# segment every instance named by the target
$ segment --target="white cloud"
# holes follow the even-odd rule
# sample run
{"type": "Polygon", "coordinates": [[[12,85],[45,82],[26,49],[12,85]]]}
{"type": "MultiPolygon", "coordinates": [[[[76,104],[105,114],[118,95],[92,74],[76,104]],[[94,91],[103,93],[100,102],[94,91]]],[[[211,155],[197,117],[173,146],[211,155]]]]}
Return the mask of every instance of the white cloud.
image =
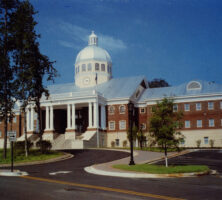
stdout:
{"type": "MultiPolygon", "coordinates": [[[[82,27],[66,22],[61,21],[61,22],[58,23],[58,26],[64,34],[63,38],[64,37],[66,37],[66,34],[72,41],[73,39],[73,45],[71,42],[67,42],[63,40],[60,40],[58,41],[60,45],[71,48],[76,48],[76,43],[78,43],[77,47],[78,46],[80,41],[85,43],[85,46],[88,42],[88,37],[91,32],[91,30],[86,29],[82,27]]],[[[115,38],[107,35],[100,34],[95,32],[99,38],[99,45],[109,51],[123,50],[127,48],[127,45],[120,39],[115,38]]]]}
{"type": "Polygon", "coordinates": [[[71,48],[75,48],[75,45],[73,43],[61,40],[58,40],[59,44],[65,47],[71,48]]]}

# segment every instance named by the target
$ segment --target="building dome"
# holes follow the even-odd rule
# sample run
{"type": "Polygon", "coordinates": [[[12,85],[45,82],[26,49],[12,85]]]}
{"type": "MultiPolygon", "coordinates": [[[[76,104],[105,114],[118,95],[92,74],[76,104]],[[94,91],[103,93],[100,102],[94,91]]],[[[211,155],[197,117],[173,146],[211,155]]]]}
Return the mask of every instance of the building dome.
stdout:
{"type": "Polygon", "coordinates": [[[112,62],[111,58],[108,52],[105,50],[97,46],[91,45],[84,48],[84,49],[79,52],[76,58],[76,59],[75,63],[78,64],[79,62],[86,61],[94,60],[107,62],[110,63],[112,62]]]}
{"type": "Polygon", "coordinates": [[[110,56],[108,52],[102,48],[98,46],[98,38],[93,31],[89,37],[88,46],[81,50],[78,54],[76,58],[75,65],[75,84],[80,87],[90,87],[106,82],[112,78],[112,61],[110,56]]]}

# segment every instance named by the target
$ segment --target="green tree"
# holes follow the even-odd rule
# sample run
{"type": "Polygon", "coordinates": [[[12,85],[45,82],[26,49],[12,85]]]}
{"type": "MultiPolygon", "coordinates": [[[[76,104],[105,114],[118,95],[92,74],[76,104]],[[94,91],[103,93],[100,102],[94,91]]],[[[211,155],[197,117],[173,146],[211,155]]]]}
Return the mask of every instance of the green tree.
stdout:
{"type": "Polygon", "coordinates": [[[163,79],[153,79],[153,80],[148,82],[150,88],[155,88],[164,87],[168,87],[171,86],[167,83],[169,82],[167,82],[163,79]]]}
{"type": "Polygon", "coordinates": [[[165,154],[165,163],[167,168],[168,166],[167,154],[168,148],[175,147],[179,150],[179,144],[183,139],[184,138],[178,130],[182,128],[183,123],[182,125],[181,119],[182,121],[183,113],[181,112],[174,112],[173,109],[173,99],[164,98],[162,101],[158,102],[157,103],[152,109],[153,112],[149,122],[149,130],[151,134],[152,137],[154,137],[158,145],[164,150],[165,154]]]}
{"type": "Polygon", "coordinates": [[[22,102],[21,111],[23,115],[24,119],[24,123],[25,145],[25,153],[28,157],[28,149],[27,147],[28,143],[27,138],[27,134],[26,109],[28,104],[31,99],[30,88],[32,85],[32,71],[31,73],[32,57],[31,59],[33,49],[32,49],[35,42],[39,36],[36,33],[34,28],[37,23],[34,20],[33,16],[35,13],[33,8],[29,1],[22,1],[19,5],[16,11],[12,16],[12,33],[13,37],[12,38],[14,47],[13,56],[14,62],[16,66],[16,77],[15,84],[17,89],[16,95],[17,99],[22,102]]]}
{"type": "MultiPolygon", "coordinates": [[[[48,57],[40,53],[38,43],[34,43],[32,51],[31,62],[31,66],[30,64],[31,69],[32,79],[32,83],[30,87],[30,92],[32,101],[35,103],[35,110],[37,114],[38,123],[40,139],[40,143],[42,140],[43,131],[42,124],[42,117],[41,112],[40,101],[43,95],[47,98],[48,98],[49,94],[49,92],[44,84],[44,79],[46,79],[46,81],[54,81],[54,79],[57,75],[57,71],[53,66],[53,62],[50,61],[48,57]]],[[[41,149],[43,153],[43,151],[42,146],[41,144],[41,149]]]]}
{"type": "MultiPolygon", "coordinates": [[[[138,129],[138,127],[134,125],[132,128],[133,141],[136,141],[137,137],[138,129]]],[[[130,143],[130,130],[128,130],[127,133],[127,137],[130,143]]]]}
{"type": "Polygon", "coordinates": [[[4,147],[3,158],[6,159],[7,153],[7,138],[8,124],[7,126],[8,121],[11,121],[13,114],[12,110],[14,105],[14,97],[13,99],[15,89],[14,84],[14,77],[13,79],[14,67],[13,62],[11,62],[11,53],[13,49],[11,41],[11,15],[14,13],[17,6],[17,1],[15,0],[0,0],[0,55],[0,115],[4,122],[4,147]]]}

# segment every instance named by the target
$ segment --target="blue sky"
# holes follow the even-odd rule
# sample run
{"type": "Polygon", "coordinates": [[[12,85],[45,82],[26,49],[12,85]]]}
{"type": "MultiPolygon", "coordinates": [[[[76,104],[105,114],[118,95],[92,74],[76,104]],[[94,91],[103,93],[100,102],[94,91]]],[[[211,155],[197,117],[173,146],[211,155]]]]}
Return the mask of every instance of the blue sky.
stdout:
{"type": "Polygon", "coordinates": [[[41,35],[40,44],[41,51],[49,57],[52,61],[56,61],[55,66],[61,76],[56,79],[55,83],[68,83],[74,81],[74,67],[75,59],[79,51],[88,44],[88,36],[93,29],[99,38],[99,46],[106,49],[111,56],[113,63],[113,77],[123,77],[139,75],[144,75],[149,80],[156,78],[163,78],[171,85],[177,85],[195,79],[211,81],[222,84],[222,0],[30,0],[38,14],[34,17],[38,23],[36,30],[41,35]]]}

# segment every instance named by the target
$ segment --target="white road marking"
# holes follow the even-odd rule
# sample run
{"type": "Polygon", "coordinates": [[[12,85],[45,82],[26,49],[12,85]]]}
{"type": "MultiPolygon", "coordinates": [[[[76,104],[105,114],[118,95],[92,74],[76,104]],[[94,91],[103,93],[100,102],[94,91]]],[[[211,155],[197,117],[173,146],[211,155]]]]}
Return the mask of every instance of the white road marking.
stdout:
{"type": "Polygon", "coordinates": [[[48,174],[51,175],[64,174],[71,173],[73,171],[58,171],[56,172],[52,172],[48,174]]]}

